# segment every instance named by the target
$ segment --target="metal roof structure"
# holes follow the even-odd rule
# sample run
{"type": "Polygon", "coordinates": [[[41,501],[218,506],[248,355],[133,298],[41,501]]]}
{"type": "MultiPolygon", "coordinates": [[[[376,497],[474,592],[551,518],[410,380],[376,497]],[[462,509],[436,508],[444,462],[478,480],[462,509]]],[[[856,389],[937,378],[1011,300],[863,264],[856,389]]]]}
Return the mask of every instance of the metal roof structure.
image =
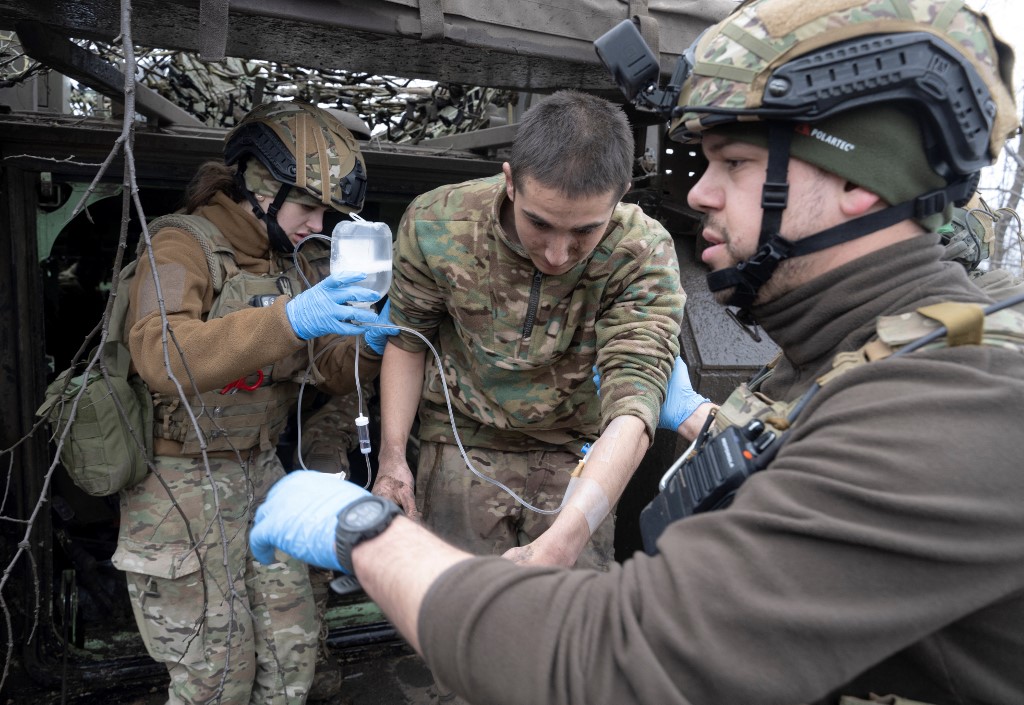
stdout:
{"type": "MultiPolygon", "coordinates": [[[[676,58],[703,29],[735,8],[736,0],[445,0],[230,0],[140,0],[133,0],[130,13],[133,38],[137,45],[199,52],[204,59],[217,60],[226,56],[284,62],[297,65],[541,92],[564,88],[614,91],[613,85],[597,58],[590,42],[622,19],[634,16],[651,46],[660,46],[663,72],[670,72],[676,58]]],[[[66,37],[112,42],[118,35],[123,16],[118,0],[53,0],[44,4],[27,0],[0,0],[0,15],[10,27],[22,21],[37,22],[66,37]]]]}

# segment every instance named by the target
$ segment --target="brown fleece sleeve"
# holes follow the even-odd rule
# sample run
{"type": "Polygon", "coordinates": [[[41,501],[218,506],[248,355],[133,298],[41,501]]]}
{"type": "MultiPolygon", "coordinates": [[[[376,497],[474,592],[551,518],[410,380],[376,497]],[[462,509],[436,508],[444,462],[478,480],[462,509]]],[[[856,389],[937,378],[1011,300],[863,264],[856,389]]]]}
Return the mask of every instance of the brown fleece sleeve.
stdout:
{"type": "MultiPolygon", "coordinates": [[[[316,339],[315,354],[327,349],[318,359],[316,363],[321,375],[325,378],[322,384],[324,389],[335,395],[348,394],[356,389],[356,337],[340,336],[331,335],[316,339]]],[[[360,339],[359,344],[358,376],[360,383],[369,382],[376,378],[380,372],[382,357],[374,352],[360,339]]]]}
{"type": "Polygon", "coordinates": [[[200,393],[213,390],[257,369],[287,356],[304,344],[294,333],[285,312],[286,297],[280,297],[271,307],[243,309],[211,321],[201,319],[213,303],[214,293],[204,254],[195,238],[181,230],[169,228],[159,231],[152,239],[153,268],[148,252],[142,255],[131,290],[128,343],[133,362],[139,374],[154,392],[174,393],[176,389],[167,368],[189,392],[194,386],[200,393]],[[166,358],[160,300],[163,304],[167,319],[166,358]]]}

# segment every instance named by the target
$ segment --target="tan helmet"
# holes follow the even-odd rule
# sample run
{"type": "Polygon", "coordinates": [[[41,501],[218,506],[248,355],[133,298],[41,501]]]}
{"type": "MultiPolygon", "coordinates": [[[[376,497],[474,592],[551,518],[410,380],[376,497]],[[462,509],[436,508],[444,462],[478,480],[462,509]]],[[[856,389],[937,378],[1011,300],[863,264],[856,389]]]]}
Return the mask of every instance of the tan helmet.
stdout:
{"type": "Polygon", "coordinates": [[[1012,85],[1013,51],[993,34],[988,18],[957,0],[879,0],[812,2],[805,0],[747,0],[725,19],[707,30],[694,45],[688,77],[682,83],[670,129],[673,139],[694,141],[704,129],[728,122],[776,119],[812,123],[840,112],[881,103],[908,104],[930,134],[932,165],[936,173],[949,177],[972,173],[994,161],[1005,142],[1018,128],[1012,85]]]}
{"type": "Polygon", "coordinates": [[[225,138],[225,164],[238,164],[242,172],[249,157],[258,160],[277,181],[304,191],[323,205],[345,213],[356,212],[362,208],[366,189],[366,168],[358,144],[349,130],[330,112],[307,103],[295,102],[276,102],[257,106],[225,138]]]}

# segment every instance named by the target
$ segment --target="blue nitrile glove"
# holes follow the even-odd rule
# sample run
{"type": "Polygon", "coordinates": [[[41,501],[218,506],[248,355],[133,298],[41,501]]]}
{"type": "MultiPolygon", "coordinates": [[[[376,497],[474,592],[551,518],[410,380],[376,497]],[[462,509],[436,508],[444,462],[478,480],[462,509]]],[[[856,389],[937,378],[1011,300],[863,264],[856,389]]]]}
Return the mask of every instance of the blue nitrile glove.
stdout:
{"type": "Polygon", "coordinates": [[[295,558],[320,567],[341,571],[335,551],[335,537],[338,514],[352,502],[371,493],[357,485],[341,479],[339,475],[309,470],[297,470],[288,474],[271,488],[266,500],[257,510],[254,525],[250,535],[250,548],[256,559],[263,564],[273,563],[275,548],[295,558]]]}
{"type": "Polygon", "coordinates": [[[376,322],[378,316],[373,310],[344,305],[354,301],[376,301],[380,294],[366,288],[349,286],[353,282],[362,280],[365,275],[357,273],[343,275],[331,275],[313,287],[298,294],[286,304],[286,313],[296,335],[300,338],[306,340],[328,334],[359,335],[369,329],[346,321],[376,322]]]}
{"type": "Polygon", "coordinates": [[[592,368],[594,374],[592,378],[597,388],[597,393],[600,398],[600,374],[595,364],[592,368]]]}
{"type": "MultiPolygon", "coordinates": [[[[383,354],[388,337],[395,335],[399,332],[397,328],[389,328],[365,327],[365,340],[368,347],[378,354],[383,354]]],[[[384,305],[377,317],[376,322],[382,324],[390,324],[390,298],[384,305]]]]}
{"type": "Polygon", "coordinates": [[[666,398],[661,408],[658,428],[676,431],[679,425],[689,418],[700,405],[710,401],[694,391],[690,381],[687,366],[680,356],[676,356],[673,371],[668,386],[666,398]]]}

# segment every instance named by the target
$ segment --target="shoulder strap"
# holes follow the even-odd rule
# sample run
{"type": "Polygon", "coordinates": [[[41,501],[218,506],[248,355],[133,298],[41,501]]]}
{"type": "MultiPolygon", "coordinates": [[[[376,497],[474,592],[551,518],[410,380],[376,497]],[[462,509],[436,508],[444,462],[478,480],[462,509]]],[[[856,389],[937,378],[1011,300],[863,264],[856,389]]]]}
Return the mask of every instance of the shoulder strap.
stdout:
{"type": "Polygon", "coordinates": [[[926,350],[965,345],[982,345],[1024,351],[1024,314],[1011,308],[1000,310],[987,316],[983,315],[983,307],[977,304],[947,302],[919,308],[911,313],[879,317],[876,326],[877,336],[857,350],[836,355],[830,371],[817,380],[821,386],[855,367],[888,357],[900,349],[943,326],[947,328],[947,335],[922,348],[926,350]]]}
{"type": "MultiPolygon", "coordinates": [[[[157,217],[147,225],[153,235],[162,228],[175,228],[187,232],[195,238],[202,248],[205,254],[215,293],[219,293],[225,281],[239,272],[234,256],[234,251],[230,244],[214,223],[200,216],[177,213],[157,217]]],[[[140,245],[140,256],[144,247],[140,245]]]]}
{"type": "Polygon", "coordinates": [[[138,260],[137,258],[120,270],[114,295],[114,299],[109,319],[107,337],[100,351],[107,369],[112,375],[126,378],[130,367],[130,357],[124,338],[124,329],[129,303],[130,282],[134,277],[138,260]]]}
{"type": "MultiPolygon", "coordinates": [[[[162,228],[177,228],[193,236],[203,249],[215,294],[220,292],[226,280],[240,271],[234,259],[234,250],[216,225],[207,219],[198,216],[179,213],[174,213],[158,217],[147,224],[152,236],[162,228]]],[[[146,248],[145,242],[140,240],[135,259],[120,271],[108,328],[108,336],[101,353],[109,370],[126,378],[130,363],[130,356],[125,343],[123,330],[127,316],[130,282],[134,276],[139,258],[143,256],[146,248]]]]}

